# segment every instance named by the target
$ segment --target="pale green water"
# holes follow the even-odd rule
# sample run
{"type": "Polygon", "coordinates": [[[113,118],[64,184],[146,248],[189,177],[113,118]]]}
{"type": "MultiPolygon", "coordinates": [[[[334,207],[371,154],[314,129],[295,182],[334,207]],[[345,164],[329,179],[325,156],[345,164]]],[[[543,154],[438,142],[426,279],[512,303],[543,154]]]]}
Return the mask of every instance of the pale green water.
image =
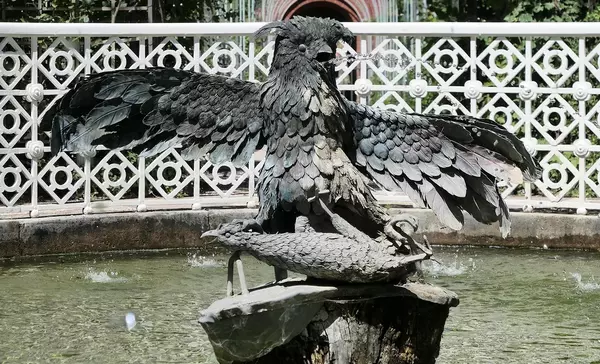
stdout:
{"type": "MultiPolygon", "coordinates": [[[[225,256],[206,259],[188,257],[172,252],[167,255],[144,257],[137,255],[132,257],[112,256],[79,257],[77,261],[22,263],[18,264],[0,263],[0,363],[35,363],[56,362],[79,363],[216,363],[203,331],[196,321],[199,310],[224,294],[225,256]],[[130,332],[125,328],[124,317],[129,310],[137,314],[137,326],[130,332]]],[[[585,252],[576,253],[495,249],[438,249],[436,254],[445,264],[441,267],[432,264],[427,268],[430,281],[452,289],[461,296],[461,305],[453,310],[446,326],[439,363],[600,363],[600,254],[585,252]]],[[[246,258],[245,270],[252,284],[272,280],[272,268],[246,258]]]]}

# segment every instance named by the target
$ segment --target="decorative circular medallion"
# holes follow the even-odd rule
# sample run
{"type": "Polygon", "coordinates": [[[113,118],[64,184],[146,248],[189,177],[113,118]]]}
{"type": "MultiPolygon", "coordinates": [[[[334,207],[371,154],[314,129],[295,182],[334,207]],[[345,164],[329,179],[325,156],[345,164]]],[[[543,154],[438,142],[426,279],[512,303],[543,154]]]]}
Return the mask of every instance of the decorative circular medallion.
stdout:
{"type": "Polygon", "coordinates": [[[536,96],[535,90],[537,87],[537,83],[532,81],[525,81],[518,84],[521,89],[519,93],[519,97],[523,100],[531,100],[535,98],[536,96]]]}
{"type": "Polygon", "coordinates": [[[409,94],[414,98],[423,98],[427,93],[427,83],[425,80],[421,79],[414,79],[410,81],[409,85],[410,89],[409,90],[409,94]]]}
{"type": "Polygon", "coordinates": [[[356,91],[355,91],[358,95],[362,97],[366,97],[370,92],[372,88],[372,82],[368,79],[358,79],[355,83],[356,91]]]}
{"type": "Polygon", "coordinates": [[[481,82],[477,80],[469,80],[464,84],[465,89],[464,96],[470,99],[479,99],[481,96],[482,82],[481,82]]]}
{"type": "Polygon", "coordinates": [[[26,93],[25,100],[32,103],[37,103],[43,100],[44,94],[44,89],[42,85],[37,83],[33,84],[34,83],[31,83],[26,86],[26,93]]]}
{"type": "Polygon", "coordinates": [[[38,160],[42,158],[44,154],[44,146],[43,142],[39,141],[29,141],[26,143],[27,153],[27,157],[34,160],[38,160]]]}

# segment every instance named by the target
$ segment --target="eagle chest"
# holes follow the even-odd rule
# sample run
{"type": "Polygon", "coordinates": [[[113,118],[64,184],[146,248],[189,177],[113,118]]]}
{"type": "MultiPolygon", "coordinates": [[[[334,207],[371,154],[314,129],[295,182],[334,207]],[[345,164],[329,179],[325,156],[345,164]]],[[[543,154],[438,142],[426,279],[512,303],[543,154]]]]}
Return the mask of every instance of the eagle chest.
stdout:
{"type": "Polygon", "coordinates": [[[342,119],[337,115],[325,115],[317,111],[310,114],[304,120],[299,116],[288,113],[273,121],[272,133],[269,138],[267,148],[267,155],[261,178],[265,182],[273,182],[271,187],[277,187],[279,198],[283,201],[292,203],[306,200],[307,195],[313,194],[315,187],[321,190],[328,189],[332,180],[342,177],[342,167],[350,161],[345,155],[342,148],[341,134],[343,130],[342,119]]]}

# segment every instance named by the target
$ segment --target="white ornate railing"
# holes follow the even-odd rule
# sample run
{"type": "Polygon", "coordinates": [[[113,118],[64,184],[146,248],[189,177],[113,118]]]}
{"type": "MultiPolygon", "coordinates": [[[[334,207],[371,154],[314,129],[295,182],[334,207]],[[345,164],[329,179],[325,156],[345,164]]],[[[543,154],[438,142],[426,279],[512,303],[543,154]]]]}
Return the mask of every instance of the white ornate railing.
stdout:
{"type": "MultiPolygon", "coordinates": [[[[202,161],[184,162],[175,149],[146,160],[126,152],[97,151],[96,155],[79,160],[65,153],[51,158],[47,135],[38,124],[48,109],[74,82],[78,75],[118,68],[142,68],[167,65],[261,81],[268,72],[271,43],[250,37],[261,23],[227,24],[28,24],[0,23],[0,218],[172,208],[198,208],[212,206],[245,206],[255,204],[254,185],[261,164],[260,155],[247,167],[236,170],[227,164],[217,167],[202,161]]],[[[534,24],[482,23],[354,23],[346,25],[358,35],[357,52],[376,56],[340,66],[338,82],[341,90],[363,102],[389,108],[422,112],[454,112],[494,118],[519,135],[544,166],[544,176],[534,184],[502,186],[511,207],[529,210],[540,208],[569,208],[583,214],[592,209],[600,209],[600,146],[596,145],[600,134],[600,44],[600,25],[596,23],[574,24],[538,23],[534,24]]],[[[380,192],[377,196],[386,203],[408,203],[404,195],[380,192]]]]}

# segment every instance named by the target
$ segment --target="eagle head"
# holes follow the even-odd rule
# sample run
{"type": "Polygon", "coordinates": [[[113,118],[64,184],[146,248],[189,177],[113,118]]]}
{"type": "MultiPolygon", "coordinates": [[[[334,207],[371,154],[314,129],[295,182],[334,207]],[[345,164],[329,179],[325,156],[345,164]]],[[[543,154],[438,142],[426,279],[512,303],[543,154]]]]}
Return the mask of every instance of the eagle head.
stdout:
{"type": "Polygon", "coordinates": [[[255,37],[259,37],[268,35],[272,33],[276,35],[275,49],[274,50],[275,56],[281,56],[283,62],[292,61],[298,57],[304,57],[311,62],[324,63],[331,61],[335,57],[337,45],[340,40],[350,43],[354,36],[351,31],[337,21],[329,18],[320,18],[296,16],[289,20],[272,22],[262,27],[255,33],[255,37]]]}

